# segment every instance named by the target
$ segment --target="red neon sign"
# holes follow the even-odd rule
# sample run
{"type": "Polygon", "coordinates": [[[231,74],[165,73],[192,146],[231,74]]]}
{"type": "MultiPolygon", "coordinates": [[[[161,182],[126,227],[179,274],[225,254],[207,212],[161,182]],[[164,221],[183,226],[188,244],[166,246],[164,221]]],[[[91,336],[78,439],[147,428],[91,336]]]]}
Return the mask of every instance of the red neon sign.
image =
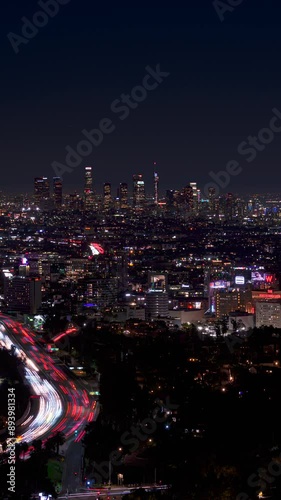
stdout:
{"type": "Polygon", "coordinates": [[[273,281],[273,275],[272,274],[270,275],[266,275],[265,280],[267,283],[272,283],[273,281]]]}

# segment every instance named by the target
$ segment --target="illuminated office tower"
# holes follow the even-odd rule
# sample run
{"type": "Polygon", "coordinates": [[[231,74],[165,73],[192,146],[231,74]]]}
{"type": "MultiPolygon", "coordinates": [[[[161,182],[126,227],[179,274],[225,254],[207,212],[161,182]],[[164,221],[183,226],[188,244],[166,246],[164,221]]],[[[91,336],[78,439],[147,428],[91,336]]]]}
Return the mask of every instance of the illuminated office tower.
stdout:
{"type": "Polygon", "coordinates": [[[88,210],[93,208],[94,203],[93,188],[92,167],[86,165],[85,170],[85,176],[84,193],[85,209],[88,210]]]}
{"type": "Polygon", "coordinates": [[[189,214],[193,214],[194,210],[194,201],[193,190],[191,186],[192,185],[187,185],[182,191],[182,195],[184,195],[180,197],[183,198],[185,208],[189,214]]]}
{"type": "Polygon", "coordinates": [[[279,299],[274,301],[266,301],[256,302],[256,327],[259,328],[263,326],[271,326],[275,328],[281,328],[281,304],[279,299]]]}
{"type": "Polygon", "coordinates": [[[38,177],[34,179],[34,194],[36,203],[40,204],[42,202],[49,199],[50,197],[50,189],[49,182],[47,177],[38,177]]]}
{"type": "Polygon", "coordinates": [[[6,305],[8,310],[23,313],[32,314],[36,314],[41,305],[41,278],[33,278],[21,276],[16,276],[9,279],[6,279],[4,285],[4,294],[6,305]]]}
{"type": "Polygon", "coordinates": [[[103,195],[104,209],[107,210],[111,207],[112,203],[111,188],[111,184],[109,183],[104,183],[103,191],[103,195]]]}
{"type": "Polygon", "coordinates": [[[233,219],[234,211],[234,198],[232,193],[227,193],[225,200],[225,216],[227,220],[231,220],[233,219]]]}
{"type": "Polygon", "coordinates": [[[214,207],[215,205],[215,216],[218,217],[220,213],[220,203],[221,197],[217,197],[219,198],[215,198],[214,207]]]}
{"type": "Polygon", "coordinates": [[[53,192],[54,204],[56,208],[60,208],[62,205],[62,179],[59,177],[54,177],[53,180],[53,192]]]}
{"type": "Polygon", "coordinates": [[[229,315],[230,312],[240,311],[249,312],[251,311],[251,303],[252,299],[251,290],[243,290],[238,288],[232,289],[223,289],[215,291],[215,307],[216,317],[219,318],[229,315]]]}
{"type": "Polygon", "coordinates": [[[82,205],[82,199],[76,192],[74,193],[69,194],[67,201],[68,207],[72,210],[78,210],[82,205]]]}
{"type": "Polygon", "coordinates": [[[122,293],[127,289],[128,285],[128,256],[126,251],[122,250],[118,250],[117,252],[116,250],[116,273],[117,281],[118,293],[122,293]]]}
{"type": "Polygon", "coordinates": [[[192,190],[193,205],[192,212],[195,214],[199,213],[198,212],[198,194],[197,183],[194,182],[189,184],[192,190]]]}
{"type": "MultiPolygon", "coordinates": [[[[154,174],[154,201],[155,205],[158,205],[159,199],[159,195],[158,191],[159,187],[159,177],[157,173],[155,171],[154,174]]],[[[156,163],[154,163],[154,166],[156,166],[156,163]]]]}
{"type": "Polygon", "coordinates": [[[142,174],[137,174],[133,176],[133,206],[136,208],[143,208],[145,204],[145,189],[144,185],[143,176],[142,174]]]}
{"type": "Polygon", "coordinates": [[[127,209],[128,207],[128,187],[127,183],[120,183],[119,190],[119,200],[120,208],[123,209],[127,209]]]}
{"type": "Polygon", "coordinates": [[[85,169],[85,182],[84,193],[87,194],[90,192],[93,192],[93,184],[92,171],[92,167],[88,166],[86,166],[85,169]]]}
{"type": "Polygon", "coordinates": [[[146,296],[146,319],[149,320],[156,319],[160,317],[167,317],[169,314],[169,307],[168,294],[160,289],[158,290],[149,290],[146,296]]]}
{"type": "Polygon", "coordinates": [[[168,295],[167,291],[168,285],[168,274],[164,272],[163,273],[149,272],[148,275],[148,291],[146,295],[146,319],[150,320],[155,319],[159,317],[167,317],[169,313],[168,311],[169,307],[168,295]]]}
{"type": "Polygon", "coordinates": [[[237,217],[241,219],[242,218],[246,215],[246,203],[245,201],[241,199],[237,199],[236,201],[235,214],[237,217]]]}
{"type": "Polygon", "coordinates": [[[209,211],[211,215],[214,215],[215,211],[215,205],[216,193],[216,189],[213,187],[209,187],[208,191],[209,205],[209,211]]]}
{"type": "Polygon", "coordinates": [[[176,206],[175,205],[175,197],[177,192],[174,190],[167,190],[166,193],[166,203],[168,207],[176,206]]]}

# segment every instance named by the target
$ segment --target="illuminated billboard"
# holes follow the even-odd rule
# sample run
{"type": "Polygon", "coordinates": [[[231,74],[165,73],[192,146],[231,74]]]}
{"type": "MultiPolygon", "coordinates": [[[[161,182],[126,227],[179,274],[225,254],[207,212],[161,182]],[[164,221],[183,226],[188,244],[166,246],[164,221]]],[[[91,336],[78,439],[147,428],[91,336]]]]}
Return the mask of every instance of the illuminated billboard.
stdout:
{"type": "Polygon", "coordinates": [[[230,286],[230,282],[228,281],[215,281],[210,283],[210,287],[211,289],[215,289],[226,288],[230,286]]]}
{"type": "Polygon", "coordinates": [[[149,286],[150,290],[157,291],[166,291],[167,285],[167,275],[163,274],[152,274],[152,272],[149,276],[149,286]]]}
{"type": "Polygon", "coordinates": [[[92,243],[89,245],[93,256],[96,255],[104,254],[104,250],[101,245],[100,245],[96,243],[92,243]]]}
{"type": "Polygon", "coordinates": [[[245,283],[245,277],[243,276],[235,276],[235,284],[238,285],[244,285],[245,283]]]}
{"type": "Polygon", "coordinates": [[[257,271],[255,271],[251,273],[251,279],[253,283],[258,282],[264,282],[270,284],[275,282],[275,278],[276,279],[274,274],[257,271]]]}

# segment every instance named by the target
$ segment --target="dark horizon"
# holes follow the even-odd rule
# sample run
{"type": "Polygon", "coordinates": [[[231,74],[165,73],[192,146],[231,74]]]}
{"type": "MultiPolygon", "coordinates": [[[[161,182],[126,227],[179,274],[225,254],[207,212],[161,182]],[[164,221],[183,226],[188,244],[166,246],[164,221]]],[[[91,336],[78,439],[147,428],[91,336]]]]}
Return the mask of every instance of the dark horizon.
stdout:
{"type": "MultiPolygon", "coordinates": [[[[277,134],[248,166],[247,157],[237,153],[238,146],[250,136],[255,136],[270,123],[273,108],[281,110],[280,84],[281,76],[279,59],[281,40],[278,29],[281,19],[279,6],[249,0],[226,12],[222,23],[211,1],[202,1],[199,6],[183,8],[106,8],[72,0],[61,6],[59,12],[26,43],[20,42],[17,55],[7,35],[11,32],[18,36],[22,34],[23,16],[30,20],[39,9],[38,4],[26,5],[16,0],[8,6],[0,22],[3,44],[1,139],[2,153],[1,186],[10,191],[27,190],[37,175],[51,177],[55,174],[51,165],[55,161],[65,164],[66,146],[73,148],[84,138],[82,131],[98,128],[101,120],[108,117],[115,127],[89,155],[83,158],[83,165],[93,165],[95,182],[99,185],[108,180],[114,185],[124,181],[130,185],[132,174],[137,171],[142,172],[147,180],[153,173],[153,161],[157,160],[160,179],[160,189],[177,188],[193,181],[202,186],[210,181],[209,171],[222,171],[230,160],[239,161],[243,169],[241,174],[232,178],[228,191],[237,192],[276,190],[276,168],[281,150],[281,137],[277,134]],[[137,105],[123,121],[120,113],[111,111],[114,101],[141,85],[149,67],[154,69],[158,66],[169,75],[137,105]]],[[[71,192],[76,185],[83,186],[82,170],[80,165],[64,176],[64,184],[71,192]]]]}

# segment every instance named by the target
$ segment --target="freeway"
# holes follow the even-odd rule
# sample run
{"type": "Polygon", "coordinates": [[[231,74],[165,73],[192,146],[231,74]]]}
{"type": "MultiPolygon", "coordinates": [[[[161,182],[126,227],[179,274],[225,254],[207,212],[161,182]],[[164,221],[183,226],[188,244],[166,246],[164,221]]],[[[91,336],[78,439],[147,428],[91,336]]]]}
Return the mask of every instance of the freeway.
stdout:
{"type": "MultiPolygon", "coordinates": [[[[0,313],[0,346],[14,350],[15,354],[24,361],[24,374],[34,398],[17,430],[17,441],[31,443],[36,439],[46,439],[59,431],[64,433],[66,437],[66,442],[61,448],[65,455],[65,459],[62,483],[62,499],[82,500],[88,498],[92,499],[102,497],[119,497],[131,492],[133,488],[116,487],[83,491],[81,483],[83,449],[81,442],[85,433],[84,428],[86,424],[97,418],[98,412],[97,402],[90,399],[82,382],[72,378],[71,374],[67,374],[61,365],[56,365],[55,361],[38,342],[35,334],[20,323],[11,318],[0,313]]],[[[143,486],[147,491],[153,489],[166,489],[168,486],[155,486],[143,486]]]]}
{"type": "Polygon", "coordinates": [[[20,323],[7,316],[0,314],[0,346],[15,350],[15,354],[23,360],[26,380],[34,397],[28,414],[17,430],[17,441],[30,443],[36,439],[44,440],[52,436],[58,431],[63,432],[66,438],[65,453],[65,465],[63,485],[63,489],[76,490],[81,477],[81,470],[73,471],[77,464],[82,462],[82,451],[81,441],[83,437],[85,425],[95,419],[97,415],[97,403],[90,398],[81,381],[73,379],[71,375],[67,375],[64,368],[57,364],[38,342],[35,334],[20,323]],[[68,453],[68,447],[73,453],[68,453]]]}
{"type": "Polygon", "coordinates": [[[117,486],[113,486],[109,488],[97,488],[83,492],[77,493],[59,495],[58,500],[88,500],[86,499],[93,500],[101,498],[118,498],[122,497],[131,493],[137,489],[141,489],[146,492],[165,491],[169,490],[170,486],[166,485],[143,485],[138,488],[134,487],[117,486]]]}

